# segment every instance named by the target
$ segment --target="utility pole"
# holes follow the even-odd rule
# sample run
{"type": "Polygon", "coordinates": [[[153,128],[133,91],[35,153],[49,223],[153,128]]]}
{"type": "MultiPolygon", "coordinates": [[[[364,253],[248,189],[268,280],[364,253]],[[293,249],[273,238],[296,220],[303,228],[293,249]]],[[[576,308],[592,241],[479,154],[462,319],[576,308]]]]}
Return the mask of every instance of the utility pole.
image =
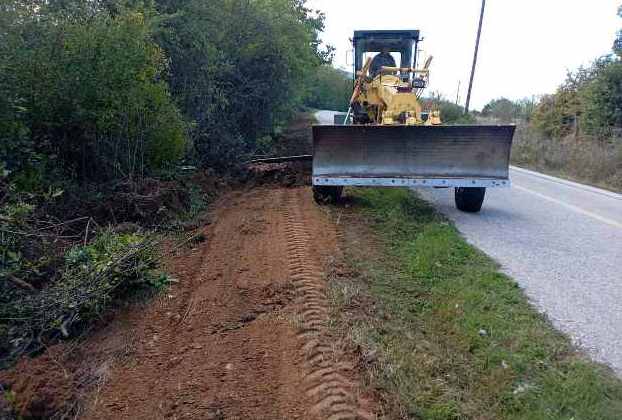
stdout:
{"type": "Polygon", "coordinates": [[[479,22],[477,35],[475,48],[470,80],[467,97],[465,108],[465,113],[468,114],[469,112],[471,96],[474,78],[478,56],[479,46],[482,28],[484,15],[485,10],[486,0],[482,0],[482,4],[480,18],[479,22]]]}
{"type": "Polygon", "coordinates": [[[456,105],[459,105],[460,100],[460,96],[461,80],[459,80],[458,83],[456,98],[456,105]]]}

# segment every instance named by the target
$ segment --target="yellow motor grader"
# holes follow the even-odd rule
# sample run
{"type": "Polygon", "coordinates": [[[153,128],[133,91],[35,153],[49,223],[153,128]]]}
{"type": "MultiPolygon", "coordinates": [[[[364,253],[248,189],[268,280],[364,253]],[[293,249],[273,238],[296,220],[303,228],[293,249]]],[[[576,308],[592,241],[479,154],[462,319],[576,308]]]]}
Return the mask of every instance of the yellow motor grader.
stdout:
{"type": "Polygon", "coordinates": [[[420,68],[416,66],[420,36],[418,30],[356,31],[353,38],[354,50],[354,88],[349,111],[341,124],[313,126],[313,188],[316,202],[338,201],[345,186],[455,188],[455,201],[458,209],[468,212],[480,212],[487,187],[510,187],[509,172],[509,160],[515,125],[447,125],[442,123],[442,116],[437,108],[424,109],[421,98],[429,80],[431,57],[420,68]]]}

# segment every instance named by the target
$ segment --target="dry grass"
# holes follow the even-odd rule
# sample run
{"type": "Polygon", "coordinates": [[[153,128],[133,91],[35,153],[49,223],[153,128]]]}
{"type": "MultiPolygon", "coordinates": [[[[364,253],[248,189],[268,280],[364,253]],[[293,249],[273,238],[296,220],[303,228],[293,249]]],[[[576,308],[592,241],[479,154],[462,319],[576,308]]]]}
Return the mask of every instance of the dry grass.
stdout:
{"type": "Polygon", "coordinates": [[[622,139],[618,138],[607,141],[584,137],[574,138],[573,136],[558,140],[548,139],[543,137],[528,127],[519,125],[515,136],[512,159],[513,164],[553,175],[562,177],[620,192],[622,191],[622,139]]]}

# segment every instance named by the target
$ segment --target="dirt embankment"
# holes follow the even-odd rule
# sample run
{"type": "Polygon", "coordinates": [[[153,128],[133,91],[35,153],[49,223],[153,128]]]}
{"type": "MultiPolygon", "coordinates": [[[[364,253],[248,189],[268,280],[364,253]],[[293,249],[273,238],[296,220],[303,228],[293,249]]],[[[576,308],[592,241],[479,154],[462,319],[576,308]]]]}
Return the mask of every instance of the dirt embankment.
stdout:
{"type": "Polygon", "coordinates": [[[166,418],[219,419],[341,419],[372,418],[373,406],[366,400],[350,357],[342,352],[326,326],[329,318],[325,272],[340,256],[335,226],[313,202],[308,188],[284,188],[263,187],[247,192],[229,193],[214,205],[212,224],[204,229],[206,241],[182,252],[168,262],[169,270],[179,282],[157,299],[139,309],[133,307],[124,311],[104,328],[80,344],[57,346],[35,361],[23,361],[9,373],[0,374],[0,382],[9,385],[18,406],[25,415],[46,415],[45,408],[71,400],[77,403],[73,410],[88,419],[151,419],[166,418]]]}

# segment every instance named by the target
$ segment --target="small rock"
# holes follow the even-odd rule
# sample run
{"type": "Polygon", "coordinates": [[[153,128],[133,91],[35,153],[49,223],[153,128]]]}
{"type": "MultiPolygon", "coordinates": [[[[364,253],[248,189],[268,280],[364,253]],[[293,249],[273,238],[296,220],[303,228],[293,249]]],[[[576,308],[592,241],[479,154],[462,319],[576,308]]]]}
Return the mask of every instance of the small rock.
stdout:
{"type": "Polygon", "coordinates": [[[480,329],[479,331],[479,335],[483,337],[488,336],[488,332],[484,329],[480,329]]]}
{"type": "Polygon", "coordinates": [[[140,231],[140,226],[136,224],[127,222],[126,223],[122,223],[114,227],[113,230],[115,233],[122,234],[131,234],[140,231]]]}
{"type": "Polygon", "coordinates": [[[225,368],[226,370],[231,371],[233,368],[233,364],[229,363],[225,366],[225,368]]]}
{"type": "Polygon", "coordinates": [[[513,392],[514,395],[516,395],[524,393],[528,391],[532,388],[533,388],[533,385],[527,384],[520,384],[513,392]]]}
{"type": "Polygon", "coordinates": [[[378,359],[377,351],[375,350],[370,350],[364,354],[364,361],[368,364],[370,364],[376,362],[378,359]]]}
{"type": "Polygon", "coordinates": [[[245,313],[241,318],[241,322],[246,323],[248,323],[254,321],[257,317],[258,316],[254,313],[245,313]]]}

